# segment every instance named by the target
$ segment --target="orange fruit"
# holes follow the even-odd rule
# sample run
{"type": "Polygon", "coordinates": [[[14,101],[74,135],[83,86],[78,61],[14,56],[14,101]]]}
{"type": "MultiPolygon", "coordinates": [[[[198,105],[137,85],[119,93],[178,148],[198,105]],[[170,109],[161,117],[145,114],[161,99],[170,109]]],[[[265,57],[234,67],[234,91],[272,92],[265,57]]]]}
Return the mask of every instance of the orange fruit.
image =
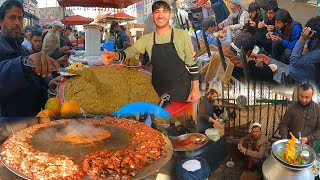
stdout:
{"type": "Polygon", "coordinates": [[[78,115],[81,114],[80,106],[78,102],[73,100],[71,100],[64,102],[61,106],[61,108],[60,113],[62,117],[73,117],[78,115]]]}
{"type": "Polygon", "coordinates": [[[45,109],[50,110],[54,113],[54,114],[59,116],[60,115],[61,103],[57,98],[51,98],[49,99],[48,99],[45,105],[45,109]]]}
{"type": "Polygon", "coordinates": [[[44,109],[46,110],[41,110],[37,115],[36,117],[40,118],[47,117],[55,117],[55,116],[54,112],[48,109],[44,109]]]}

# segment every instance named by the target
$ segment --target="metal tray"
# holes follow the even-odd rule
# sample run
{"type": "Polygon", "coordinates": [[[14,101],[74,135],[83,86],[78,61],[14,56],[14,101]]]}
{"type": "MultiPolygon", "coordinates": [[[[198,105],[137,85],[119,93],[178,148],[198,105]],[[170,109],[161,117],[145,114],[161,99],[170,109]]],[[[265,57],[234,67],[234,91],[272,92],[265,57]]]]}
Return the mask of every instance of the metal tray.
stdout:
{"type": "Polygon", "coordinates": [[[205,140],[202,143],[198,144],[199,145],[193,148],[173,148],[174,151],[192,151],[200,148],[207,144],[208,140],[208,139],[205,135],[198,133],[190,133],[188,134],[180,135],[180,136],[172,138],[171,141],[173,145],[176,141],[177,141],[186,139],[191,136],[194,136],[198,138],[202,138],[205,140]]]}
{"type": "MultiPolygon", "coordinates": [[[[272,153],[277,160],[284,165],[289,168],[294,169],[298,169],[310,167],[312,166],[315,160],[316,156],[315,151],[309,146],[305,144],[303,146],[303,150],[307,150],[308,151],[310,155],[309,159],[307,159],[306,164],[302,165],[297,165],[291,164],[285,161],[281,158],[281,154],[278,154],[284,152],[286,148],[286,144],[288,140],[289,139],[281,139],[283,140],[276,141],[272,146],[272,153]]],[[[296,142],[295,146],[298,150],[300,147],[300,142],[296,142]]]]}
{"type": "MultiPolygon", "coordinates": [[[[65,155],[68,156],[79,157],[78,160],[86,154],[100,150],[104,148],[109,150],[115,150],[120,149],[131,143],[131,139],[128,132],[124,129],[113,126],[104,126],[105,129],[109,130],[113,135],[109,138],[107,140],[103,140],[90,145],[86,144],[73,144],[62,142],[60,142],[53,138],[47,138],[50,137],[48,133],[59,131],[64,125],[55,125],[38,131],[30,141],[31,144],[35,149],[53,154],[65,155]],[[109,148],[105,148],[106,146],[109,148]]],[[[144,169],[131,179],[141,179],[150,175],[158,171],[162,167],[171,159],[173,152],[171,141],[164,135],[162,134],[163,139],[166,143],[165,148],[166,152],[166,156],[161,156],[161,158],[145,167],[144,169]]],[[[8,169],[15,174],[20,177],[28,180],[31,179],[16,169],[7,165],[1,154],[0,153],[1,160],[7,169],[8,169]]],[[[90,179],[88,176],[83,176],[83,180],[90,179]]],[[[75,163],[79,164],[82,162],[75,159],[75,163]]],[[[1,153],[1,148],[0,152],[1,153]]]]}

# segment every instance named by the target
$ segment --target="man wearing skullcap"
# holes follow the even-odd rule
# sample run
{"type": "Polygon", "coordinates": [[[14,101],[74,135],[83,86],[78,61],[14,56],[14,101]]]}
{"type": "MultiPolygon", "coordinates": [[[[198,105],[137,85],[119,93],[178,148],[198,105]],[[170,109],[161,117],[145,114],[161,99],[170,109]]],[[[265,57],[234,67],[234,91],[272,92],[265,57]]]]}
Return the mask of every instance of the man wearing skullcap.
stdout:
{"type": "Polygon", "coordinates": [[[66,47],[64,47],[60,48],[60,36],[64,27],[64,24],[59,21],[53,21],[51,25],[52,27],[48,32],[45,37],[43,41],[42,51],[44,52],[51,57],[55,59],[59,59],[61,56],[61,54],[66,52],[67,51],[66,47]]]}
{"type": "Polygon", "coordinates": [[[252,123],[249,129],[249,134],[241,138],[239,143],[238,146],[238,150],[242,153],[244,154],[245,164],[246,168],[249,170],[254,170],[261,167],[265,159],[267,153],[268,145],[268,141],[265,135],[261,133],[261,124],[257,123],[252,123]]]}
{"type": "Polygon", "coordinates": [[[237,31],[241,30],[245,24],[245,21],[248,17],[249,19],[249,14],[241,5],[239,0],[230,0],[230,6],[231,12],[227,19],[226,19],[220,23],[218,25],[219,28],[223,28],[224,32],[225,31],[230,28],[233,32],[237,34],[238,33],[237,31]]]}

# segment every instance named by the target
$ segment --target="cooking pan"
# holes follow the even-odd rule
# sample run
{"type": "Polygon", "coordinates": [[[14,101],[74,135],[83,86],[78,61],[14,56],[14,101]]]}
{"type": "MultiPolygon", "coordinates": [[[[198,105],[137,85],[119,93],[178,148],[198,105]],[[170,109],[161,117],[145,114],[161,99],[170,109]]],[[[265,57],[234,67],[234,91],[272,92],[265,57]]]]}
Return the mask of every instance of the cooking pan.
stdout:
{"type": "Polygon", "coordinates": [[[207,144],[209,140],[208,139],[205,135],[198,133],[189,133],[191,134],[186,134],[175,137],[171,137],[170,139],[173,146],[173,154],[178,157],[184,158],[187,157],[191,157],[199,155],[203,153],[205,149],[205,145],[207,144]],[[182,147],[176,148],[174,146],[177,142],[188,139],[189,138],[197,138],[202,139],[202,141],[198,143],[194,143],[195,147],[194,145],[192,148],[186,148],[182,147]]]}

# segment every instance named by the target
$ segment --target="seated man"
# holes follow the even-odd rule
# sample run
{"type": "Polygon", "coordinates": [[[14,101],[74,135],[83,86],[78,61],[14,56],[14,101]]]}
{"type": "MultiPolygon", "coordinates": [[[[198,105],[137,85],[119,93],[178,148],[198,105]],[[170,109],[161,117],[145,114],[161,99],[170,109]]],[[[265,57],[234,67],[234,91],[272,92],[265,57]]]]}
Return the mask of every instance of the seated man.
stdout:
{"type": "Polygon", "coordinates": [[[249,134],[241,138],[239,143],[238,146],[238,150],[242,153],[244,154],[245,160],[245,167],[249,170],[255,170],[261,168],[262,165],[266,157],[266,155],[268,148],[268,141],[266,137],[262,132],[261,134],[261,125],[258,123],[254,123],[250,126],[249,130],[249,134]]]}
{"type": "Polygon", "coordinates": [[[314,81],[318,81],[317,77],[317,72],[319,72],[320,58],[320,50],[319,46],[320,38],[320,15],[312,18],[306,23],[305,27],[302,32],[299,40],[296,44],[294,48],[290,57],[289,76],[299,83],[305,82],[309,80],[314,81]]]}
{"type": "Polygon", "coordinates": [[[206,96],[203,96],[200,101],[200,105],[199,110],[200,111],[199,115],[200,115],[198,123],[198,129],[200,133],[204,133],[206,129],[211,128],[212,128],[215,126],[220,126],[220,123],[219,123],[217,114],[214,113],[214,109],[213,104],[215,99],[216,100],[218,96],[218,92],[214,89],[210,89],[206,94],[206,96]]]}
{"type": "Polygon", "coordinates": [[[313,92],[313,86],[307,83],[300,86],[299,93],[299,101],[294,104],[287,109],[283,118],[279,125],[279,131],[282,139],[288,139],[290,131],[296,137],[298,137],[298,132],[301,132],[302,137],[302,141],[312,147],[314,146],[315,142],[320,136],[320,107],[317,103],[312,100],[313,92]]]}
{"type": "Polygon", "coordinates": [[[236,37],[245,24],[245,21],[248,17],[249,19],[249,14],[241,5],[239,0],[230,0],[230,8],[232,12],[231,13],[228,17],[228,18],[224,20],[224,21],[218,24],[218,27],[224,29],[224,31],[227,31],[228,27],[230,27],[236,37]]]}
{"type": "Polygon", "coordinates": [[[240,55],[241,49],[240,51],[241,45],[248,57],[249,56],[250,56],[255,45],[255,38],[251,33],[244,31],[237,36],[234,42],[235,43],[225,44],[222,47],[222,49],[225,56],[225,57],[229,58],[231,63],[233,63],[235,67],[234,66],[233,75],[234,77],[238,77],[243,76],[243,65],[240,55]]]}
{"type": "Polygon", "coordinates": [[[250,3],[248,8],[249,16],[250,18],[248,20],[251,26],[255,28],[255,30],[258,26],[258,23],[264,21],[264,19],[266,19],[265,15],[264,10],[260,8],[260,7],[257,2],[252,2],[251,5],[250,3]]]}
{"type": "Polygon", "coordinates": [[[264,6],[264,10],[266,14],[264,17],[263,21],[259,21],[257,27],[258,27],[255,34],[257,45],[265,50],[267,54],[271,54],[272,47],[272,43],[271,39],[267,39],[265,35],[269,32],[273,32],[275,29],[275,15],[278,10],[278,8],[277,4],[273,3],[268,3],[264,6]]]}
{"type": "Polygon", "coordinates": [[[298,41],[302,31],[302,27],[301,24],[294,20],[292,18],[288,11],[287,11],[283,9],[279,9],[276,13],[275,18],[275,22],[276,30],[274,33],[270,32],[268,32],[266,36],[267,38],[272,40],[272,57],[286,64],[289,64],[289,59],[293,49],[297,41],[298,41]]]}
{"type": "MultiPolygon", "coordinates": [[[[201,22],[201,26],[205,32],[207,39],[209,45],[212,44],[216,46],[218,46],[216,36],[212,33],[217,32],[217,28],[215,26],[216,23],[215,22],[212,18],[206,18],[201,22]]],[[[229,29],[226,34],[226,36],[222,38],[220,37],[221,44],[231,43],[232,37],[231,38],[231,33],[230,29],[229,29]]],[[[204,41],[203,34],[202,30],[198,30],[200,31],[197,31],[198,38],[204,41]]]]}

